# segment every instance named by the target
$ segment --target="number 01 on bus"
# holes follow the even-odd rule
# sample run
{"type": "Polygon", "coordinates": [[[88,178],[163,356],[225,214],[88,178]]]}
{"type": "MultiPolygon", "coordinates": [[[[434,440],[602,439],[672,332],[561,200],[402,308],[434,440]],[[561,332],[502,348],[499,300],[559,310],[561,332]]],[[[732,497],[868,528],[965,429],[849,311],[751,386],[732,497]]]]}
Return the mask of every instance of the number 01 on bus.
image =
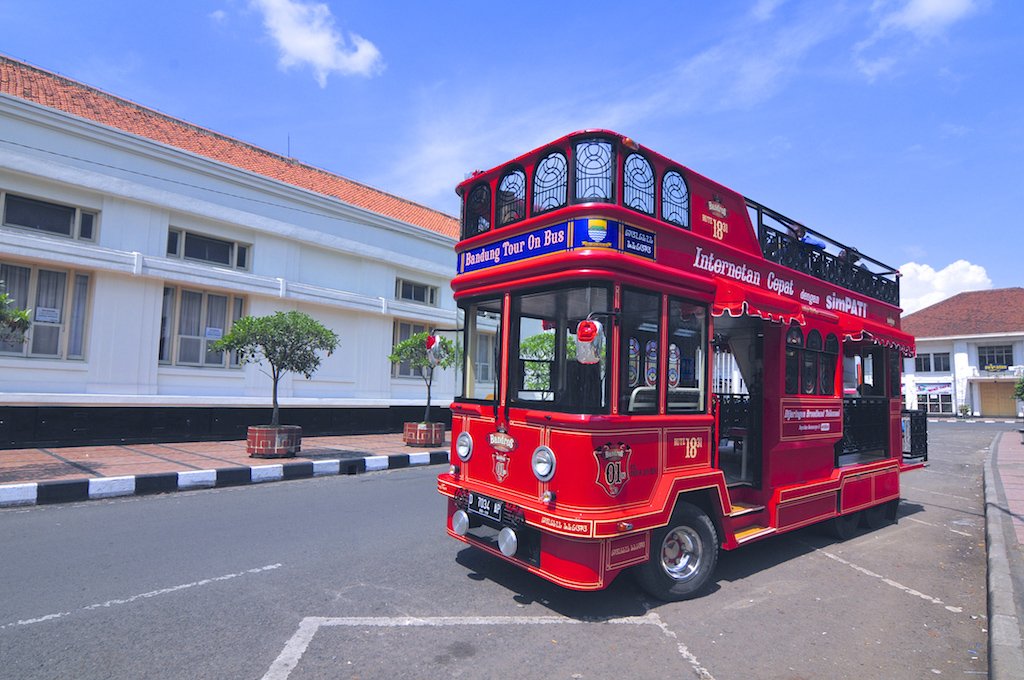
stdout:
{"type": "Polygon", "coordinates": [[[659,599],[695,597],[712,580],[719,552],[822,521],[843,539],[863,524],[872,529],[896,519],[901,473],[924,466],[928,454],[924,413],[902,411],[900,372],[903,358],[914,355],[914,339],[899,330],[897,270],[745,197],[609,130],[576,132],[459,184],[462,212],[454,290],[463,323],[461,392],[452,405],[452,447],[449,470],[438,477],[438,491],[448,498],[447,534],[569,589],[601,590],[626,569],[632,570],[642,588],[659,599]]]}

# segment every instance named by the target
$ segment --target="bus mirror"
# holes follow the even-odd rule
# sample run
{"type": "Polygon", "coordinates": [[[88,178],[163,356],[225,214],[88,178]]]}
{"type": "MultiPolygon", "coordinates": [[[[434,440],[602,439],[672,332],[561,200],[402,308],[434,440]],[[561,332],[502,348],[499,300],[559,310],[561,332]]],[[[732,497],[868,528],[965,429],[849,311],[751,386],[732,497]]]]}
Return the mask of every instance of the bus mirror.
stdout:
{"type": "Polygon", "coordinates": [[[603,327],[600,322],[588,319],[580,322],[577,327],[576,338],[576,358],[578,363],[588,365],[600,363],[605,336],[603,327]]]}

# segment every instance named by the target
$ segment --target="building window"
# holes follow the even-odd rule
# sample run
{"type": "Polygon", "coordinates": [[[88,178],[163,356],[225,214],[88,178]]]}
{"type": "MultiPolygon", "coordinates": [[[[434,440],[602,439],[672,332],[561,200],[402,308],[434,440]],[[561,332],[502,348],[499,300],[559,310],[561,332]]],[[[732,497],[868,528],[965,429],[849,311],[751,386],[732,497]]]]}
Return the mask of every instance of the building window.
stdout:
{"type": "Polygon", "coordinates": [[[1005,370],[1010,366],[1014,365],[1013,356],[1012,345],[1001,345],[997,346],[978,346],[979,367],[985,371],[1001,371],[1005,370]]]}
{"type": "Polygon", "coordinates": [[[8,293],[15,308],[31,310],[31,325],[24,342],[0,341],[0,353],[7,354],[65,359],[83,359],[89,288],[89,274],[79,272],[54,270],[0,263],[0,291],[8,293]]]}
{"type": "Polygon", "coordinates": [[[925,408],[929,414],[953,414],[952,394],[918,394],[919,408],[925,408]]]}
{"type": "Polygon", "coordinates": [[[94,240],[98,213],[74,207],[11,194],[3,194],[3,225],[33,230],[49,234],[89,241],[94,240]]]}
{"type": "Polygon", "coordinates": [[[396,279],[396,299],[403,300],[425,304],[433,306],[437,306],[438,292],[438,287],[413,282],[402,279],[396,279]]]}
{"type": "Polygon", "coordinates": [[[936,353],[934,354],[919,354],[915,359],[915,372],[919,373],[940,372],[950,372],[950,353],[936,353]]]}
{"type": "MultiPolygon", "coordinates": [[[[425,325],[412,322],[400,321],[395,321],[393,335],[393,347],[406,340],[418,333],[424,333],[428,330],[425,325]]],[[[393,365],[393,377],[411,377],[420,378],[423,376],[418,369],[414,369],[409,362],[402,362],[393,365]]]]}
{"type": "Polygon", "coordinates": [[[249,269],[249,257],[250,245],[172,228],[168,232],[166,252],[167,256],[245,270],[249,269]]]}
{"type": "Polygon", "coordinates": [[[213,351],[212,345],[230,331],[231,325],[243,315],[244,298],[212,292],[164,287],[158,356],[160,363],[188,366],[215,367],[240,366],[237,357],[233,354],[229,357],[222,351],[213,351]]]}

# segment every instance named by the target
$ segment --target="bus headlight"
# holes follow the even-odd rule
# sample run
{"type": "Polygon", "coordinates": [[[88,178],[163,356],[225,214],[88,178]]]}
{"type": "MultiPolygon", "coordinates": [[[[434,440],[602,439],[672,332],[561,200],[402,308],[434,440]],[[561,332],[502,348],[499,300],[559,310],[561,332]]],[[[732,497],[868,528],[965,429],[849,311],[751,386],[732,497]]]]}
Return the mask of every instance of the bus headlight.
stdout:
{"type": "Polygon", "coordinates": [[[552,478],[556,467],[556,459],[552,450],[546,446],[540,446],[533,452],[532,459],[532,468],[535,475],[539,481],[546,482],[552,478]]]}
{"type": "Polygon", "coordinates": [[[473,448],[473,438],[465,431],[460,433],[456,439],[455,448],[457,454],[460,459],[465,462],[469,460],[472,454],[473,448]]]}

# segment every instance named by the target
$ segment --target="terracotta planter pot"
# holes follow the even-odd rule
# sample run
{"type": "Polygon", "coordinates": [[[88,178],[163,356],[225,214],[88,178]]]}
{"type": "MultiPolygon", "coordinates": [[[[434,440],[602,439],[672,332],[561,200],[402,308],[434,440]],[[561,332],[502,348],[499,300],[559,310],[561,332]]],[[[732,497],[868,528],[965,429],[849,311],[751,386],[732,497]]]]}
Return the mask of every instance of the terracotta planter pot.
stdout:
{"type": "Polygon", "coordinates": [[[444,423],[412,423],[408,422],[404,424],[403,439],[407,446],[428,447],[434,447],[442,445],[445,439],[445,428],[444,423]]]}
{"type": "Polygon", "coordinates": [[[289,425],[275,426],[249,426],[247,432],[247,453],[250,457],[259,458],[270,458],[293,457],[301,450],[301,444],[302,430],[300,426],[289,425]]]}

